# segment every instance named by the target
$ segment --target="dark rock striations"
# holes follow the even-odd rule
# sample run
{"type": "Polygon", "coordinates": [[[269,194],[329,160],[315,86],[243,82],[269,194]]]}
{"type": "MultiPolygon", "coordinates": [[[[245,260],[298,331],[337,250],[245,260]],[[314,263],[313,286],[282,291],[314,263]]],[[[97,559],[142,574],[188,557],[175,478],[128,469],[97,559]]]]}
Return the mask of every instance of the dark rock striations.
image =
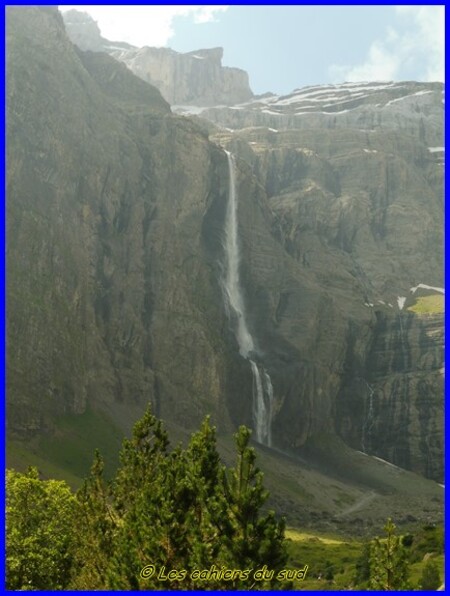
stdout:
{"type": "Polygon", "coordinates": [[[291,278],[288,284],[277,284],[268,269],[267,241],[252,250],[262,253],[249,268],[249,287],[262,283],[266,297],[252,308],[259,313],[259,334],[268,338],[266,358],[274,358],[282,338],[291,349],[293,377],[277,364],[282,373],[274,383],[278,404],[273,430],[286,450],[304,442],[307,436],[334,428],[350,445],[436,479],[442,478],[443,302],[435,304],[431,312],[415,312],[413,304],[427,293],[439,298],[443,284],[442,84],[399,83],[351,85],[355,98],[353,108],[331,115],[323,111],[349,94],[347,85],[303,90],[276,102],[279,112],[277,126],[263,104],[255,102],[240,106],[204,110],[200,115],[222,125],[211,136],[244,159],[265,190],[272,215],[272,233],[295,262],[297,289],[291,278]],[[295,112],[292,107],[309,93],[317,100],[308,114],[295,112]],[[432,289],[415,289],[418,284],[431,285],[432,289]],[[263,282],[256,281],[259,266],[263,282]],[[265,126],[251,126],[256,120],[265,126]],[[398,361],[409,363],[400,369],[398,361]]]}
{"type": "MultiPolygon", "coordinates": [[[[106,53],[79,50],[67,38],[61,16],[55,8],[10,7],[7,12],[8,238],[8,419],[11,436],[27,437],[57,430],[57,418],[66,412],[109,411],[119,420],[124,411],[135,419],[150,400],[159,416],[190,430],[209,412],[224,433],[243,423],[252,425],[252,378],[248,363],[241,358],[224,307],[221,284],[224,257],[223,234],[228,191],[227,158],[219,144],[237,155],[238,227],[241,250],[240,274],[250,331],[257,345],[256,357],[271,376],[274,392],[272,431],[274,447],[291,453],[326,436],[340,435],[348,445],[440,481],[442,475],[443,310],[441,297],[442,273],[443,198],[442,85],[431,83],[359,84],[299,90],[286,97],[251,98],[246,77],[227,79],[219,50],[205,50],[181,57],[170,50],[123,49],[136,68],[141,56],[154,64],[153,76],[164,96],[106,53]],[[197,121],[171,113],[168,102],[199,104],[248,102],[228,107],[205,108],[197,121]]],[[[101,50],[104,43],[91,27],[101,50]]]]}
{"type": "Polygon", "coordinates": [[[136,414],[151,400],[159,414],[193,428],[209,409],[226,426],[224,343],[220,331],[225,322],[219,290],[213,274],[214,263],[205,250],[203,221],[214,201],[226,200],[226,156],[212,145],[194,124],[171,115],[169,107],[158,92],[107,55],[78,52],[66,36],[57,10],[19,7],[8,9],[8,212],[8,420],[12,435],[26,436],[54,428],[55,418],[66,412],[81,413],[88,407],[114,409],[115,404],[124,404],[136,414]]]}

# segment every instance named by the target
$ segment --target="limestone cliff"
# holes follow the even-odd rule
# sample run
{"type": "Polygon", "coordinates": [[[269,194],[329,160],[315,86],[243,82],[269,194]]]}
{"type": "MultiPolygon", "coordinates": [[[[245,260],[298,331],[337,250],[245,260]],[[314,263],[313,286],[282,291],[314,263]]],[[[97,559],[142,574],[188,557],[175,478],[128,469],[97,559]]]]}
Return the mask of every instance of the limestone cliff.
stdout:
{"type": "Polygon", "coordinates": [[[362,368],[358,368],[358,359],[350,352],[345,363],[347,370],[337,400],[337,429],[353,447],[377,455],[386,460],[407,469],[414,469],[431,478],[442,478],[442,458],[443,438],[442,434],[443,358],[443,315],[430,314],[418,315],[408,310],[395,313],[378,311],[376,324],[367,358],[362,368]]]}
{"type": "Polygon", "coordinates": [[[247,73],[241,69],[222,66],[223,48],[205,49],[183,54],[174,51],[169,48],[155,48],[145,47],[134,50],[119,50],[112,52],[113,56],[127,65],[133,73],[158,88],[166,100],[172,105],[191,105],[198,106],[231,105],[245,101],[252,97],[247,73]]]}
{"type": "Polygon", "coordinates": [[[66,29],[69,36],[81,49],[107,52],[127,66],[136,75],[159,89],[165,99],[172,105],[191,105],[200,106],[231,105],[249,100],[253,97],[250,87],[247,73],[241,69],[222,66],[223,48],[206,49],[185,53],[179,53],[169,48],[159,48],[149,47],[137,48],[121,43],[108,41],[102,37],[95,21],[87,14],[72,10],[63,13],[66,29]]]}
{"type": "Polygon", "coordinates": [[[443,131],[443,83],[406,82],[347,83],[303,88],[285,96],[267,94],[228,108],[218,107],[201,110],[202,116],[224,127],[239,129],[258,126],[265,126],[275,130],[348,129],[371,132],[381,130],[385,132],[393,130],[412,135],[420,142],[431,147],[442,147],[443,131]]]}
{"type": "MultiPolygon", "coordinates": [[[[276,124],[264,106],[205,109],[201,115],[227,127],[212,132],[212,137],[241,156],[264,188],[272,216],[272,237],[278,239],[295,264],[290,280],[280,283],[269,265],[273,250],[266,241],[255,243],[249,256],[249,292],[254,302],[260,336],[266,337],[266,359],[274,361],[277,402],[274,429],[283,448],[292,448],[316,433],[333,429],[354,447],[435,478],[442,478],[443,303],[426,315],[406,310],[420,294],[411,292],[421,283],[438,289],[422,290],[439,296],[443,284],[442,85],[434,84],[401,83],[353,86],[354,103],[334,116],[323,112],[318,96],[326,106],[332,103],[331,89],[304,90],[317,100],[309,113],[289,114],[295,101],[304,94],[298,90],[288,101],[278,99],[280,114],[276,130],[268,125],[276,124]],[[284,341],[284,360],[289,360],[291,373],[276,359],[284,341]],[[257,115],[266,126],[244,126],[257,115]],[[403,358],[408,365],[398,368],[403,358]]],[[[334,87],[335,102],[349,100],[348,85],[334,87]]]]}

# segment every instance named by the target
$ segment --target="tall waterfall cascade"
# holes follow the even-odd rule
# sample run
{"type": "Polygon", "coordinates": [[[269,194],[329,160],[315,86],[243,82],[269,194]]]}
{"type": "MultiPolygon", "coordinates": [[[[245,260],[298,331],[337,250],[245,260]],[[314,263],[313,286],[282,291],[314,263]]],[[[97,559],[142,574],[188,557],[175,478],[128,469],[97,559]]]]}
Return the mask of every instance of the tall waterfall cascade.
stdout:
{"type": "Polygon", "coordinates": [[[234,156],[226,150],[229,172],[229,193],[225,221],[224,238],[225,266],[222,282],[227,313],[234,327],[234,331],[241,356],[249,361],[253,377],[253,393],[252,412],[255,437],[258,442],[268,446],[272,444],[271,428],[273,397],[273,386],[269,375],[263,367],[255,361],[257,354],[255,343],[248,327],[239,273],[240,255],[238,232],[238,199],[236,187],[236,179],[234,156]]]}

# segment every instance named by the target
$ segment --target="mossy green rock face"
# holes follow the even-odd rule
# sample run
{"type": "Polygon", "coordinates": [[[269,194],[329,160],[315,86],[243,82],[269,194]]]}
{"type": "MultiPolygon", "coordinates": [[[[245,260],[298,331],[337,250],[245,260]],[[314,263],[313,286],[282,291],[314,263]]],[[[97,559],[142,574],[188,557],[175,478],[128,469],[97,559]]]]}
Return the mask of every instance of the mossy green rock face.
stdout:
{"type": "MultiPolygon", "coordinates": [[[[208,140],[207,131],[215,128],[173,115],[160,93],[107,55],[80,51],[66,37],[61,17],[55,8],[15,7],[7,12],[8,202],[8,423],[14,438],[56,433],[60,416],[103,411],[122,428],[128,428],[152,401],[157,415],[180,427],[194,430],[207,413],[223,432],[231,431],[239,424],[252,424],[252,381],[249,363],[241,358],[224,307],[221,285],[224,219],[228,193],[227,158],[215,141],[227,146],[237,157],[241,277],[250,330],[274,387],[273,440],[275,447],[293,452],[315,437],[338,434],[352,446],[434,478],[441,479],[442,442],[442,314],[419,314],[407,309],[414,303],[410,289],[420,283],[442,287],[442,166],[425,143],[440,144],[434,100],[424,104],[422,129],[419,112],[403,110],[398,117],[374,118],[369,105],[361,117],[349,114],[347,124],[333,128],[321,115],[299,130],[270,131],[267,127],[218,132],[208,140]],[[377,120],[373,132],[358,129],[377,120]],[[407,298],[403,310],[398,307],[397,296],[407,298]]],[[[414,103],[425,96],[413,88],[414,103]]]]}
{"type": "Polygon", "coordinates": [[[207,236],[202,223],[213,202],[226,201],[227,181],[226,158],[189,120],[174,117],[160,93],[106,55],[79,52],[67,38],[57,9],[17,8],[8,9],[8,417],[11,433],[23,436],[51,429],[58,415],[84,412],[87,404],[114,410],[115,404],[128,404],[133,417],[151,400],[160,414],[191,428],[210,410],[225,427],[227,423],[224,384],[227,376],[222,326],[226,324],[213,256],[204,249],[207,236]]]}

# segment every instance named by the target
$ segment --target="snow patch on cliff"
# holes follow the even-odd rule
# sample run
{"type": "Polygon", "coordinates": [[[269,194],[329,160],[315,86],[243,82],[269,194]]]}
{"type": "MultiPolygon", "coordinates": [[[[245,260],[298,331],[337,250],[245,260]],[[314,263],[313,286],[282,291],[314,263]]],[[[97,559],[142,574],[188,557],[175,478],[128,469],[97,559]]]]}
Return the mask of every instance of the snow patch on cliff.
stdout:
{"type": "Polygon", "coordinates": [[[418,284],[417,286],[410,288],[410,290],[413,294],[420,288],[425,289],[432,290],[445,294],[445,292],[444,288],[435,287],[424,284],[418,284]]]}
{"type": "Polygon", "coordinates": [[[377,460],[385,464],[398,470],[403,471],[403,469],[383,459],[376,456],[371,456],[372,458],[377,460]]]}
{"type": "Polygon", "coordinates": [[[400,310],[402,310],[404,306],[406,299],[406,297],[400,296],[398,296],[397,299],[397,303],[400,310]]]}

